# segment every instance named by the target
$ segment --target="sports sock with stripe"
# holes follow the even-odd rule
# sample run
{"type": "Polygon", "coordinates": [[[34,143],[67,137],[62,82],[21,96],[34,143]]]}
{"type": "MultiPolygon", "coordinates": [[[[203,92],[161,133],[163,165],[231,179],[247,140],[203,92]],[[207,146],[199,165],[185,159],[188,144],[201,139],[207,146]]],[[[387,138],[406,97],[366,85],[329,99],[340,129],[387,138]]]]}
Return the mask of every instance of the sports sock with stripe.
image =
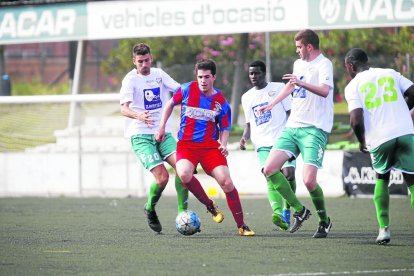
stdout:
{"type": "Polygon", "coordinates": [[[234,219],[238,228],[240,228],[243,224],[244,226],[244,219],[243,212],[238,192],[236,188],[235,186],[234,188],[231,192],[225,193],[226,197],[226,200],[229,208],[232,213],[234,219]]]}
{"type": "Polygon", "coordinates": [[[384,228],[385,226],[389,226],[389,191],[388,187],[389,183],[389,180],[377,179],[375,184],[374,193],[374,198],[373,198],[376,211],[377,218],[379,225],[380,228],[384,228]]]}
{"type": "Polygon", "coordinates": [[[275,189],[274,184],[269,180],[267,180],[268,195],[268,199],[270,204],[273,211],[273,213],[280,214],[282,213],[282,205],[283,199],[279,192],[275,189]]]}
{"type": "Polygon", "coordinates": [[[183,211],[187,210],[188,206],[188,190],[183,184],[178,176],[176,176],[175,179],[175,188],[177,193],[178,209],[178,213],[180,213],[183,211]]]}
{"type": "MultiPolygon", "coordinates": [[[[288,181],[293,192],[295,193],[296,191],[296,180],[292,180],[288,181]]],[[[284,209],[288,210],[290,209],[290,205],[289,204],[285,199],[284,204],[284,209]]]]}
{"type": "Polygon", "coordinates": [[[150,186],[150,187],[146,208],[149,211],[154,211],[154,208],[161,196],[163,191],[166,188],[162,188],[154,181],[153,181],[150,186]]]}
{"type": "Polygon", "coordinates": [[[203,204],[206,206],[208,206],[212,204],[213,202],[208,196],[205,192],[197,178],[196,178],[193,176],[190,182],[186,184],[185,185],[190,192],[203,204]]]}
{"type": "Polygon", "coordinates": [[[267,177],[268,181],[271,181],[275,188],[290,205],[294,208],[296,212],[300,212],[302,211],[304,206],[300,203],[295,194],[292,190],[285,176],[279,171],[278,171],[267,177]]]}
{"type": "Polygon", "coordinates": [[[414,184],[410,186],[408,186],[409,191],[410,189],[411,197],[411,206],[414,210],[414,184]]]}
{"type": "Polygon", "coordinates": [[[324,196],[323,191],[319,185],[317,184],[316,189],[310,192],[311,199],[314,205],[320,220],[322,222],[328,223],[328,219],[326,209],[324,200],[324,196]]]}

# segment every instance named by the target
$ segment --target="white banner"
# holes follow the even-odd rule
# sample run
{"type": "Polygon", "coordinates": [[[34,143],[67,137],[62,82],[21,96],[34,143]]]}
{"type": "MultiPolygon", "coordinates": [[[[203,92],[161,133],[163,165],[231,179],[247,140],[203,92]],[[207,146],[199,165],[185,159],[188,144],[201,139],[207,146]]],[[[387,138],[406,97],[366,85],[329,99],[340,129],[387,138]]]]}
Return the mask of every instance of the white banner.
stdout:
{"type": "Polygon", "coordinates": [[[309,17],[309,26],[313,29],[339,29],[362,28],[383,27],[410,26],[414,25],[414,0],[349,0],[312,0],[312,5],[309,6],[309,12],[312,16],[309,17]]]}
{"type": "Polygon", "coordinates": [[[88,20],[88,39],[96,39],[134,37],[146,37],[192,35],[200,35],[234,33],[299,30],[307,27],[308,17],[307,1],[299,0],[254,0],[202,1],[178,0],[176,1],[125,1],[89,2],[87,6],[88,20]]]}
{"type": "Polygon", "coordinates": [[[54,41],[66,41],[84,39],[87,35],[85,26],[87,18],[85,3],[72,3],[74,4],[50,5],[41,5],[35,6],[29,5],[16,8],[4,8],[0,9],[0,44],[32,43],[54,41]]]}
{"type": "Polygon", "coordinates": [[[267,0],[171,0],[167,1],[148,0],[144,1],[91,1],[69,4],[32,5],[1,8],[0,13],[0,44],[13,44],[41,42],[131,38],[221,34],[265,32],[296,31],[307,28],[320,30],[382,27],[387,26],[414,26],[414,0],[267,0]]]}

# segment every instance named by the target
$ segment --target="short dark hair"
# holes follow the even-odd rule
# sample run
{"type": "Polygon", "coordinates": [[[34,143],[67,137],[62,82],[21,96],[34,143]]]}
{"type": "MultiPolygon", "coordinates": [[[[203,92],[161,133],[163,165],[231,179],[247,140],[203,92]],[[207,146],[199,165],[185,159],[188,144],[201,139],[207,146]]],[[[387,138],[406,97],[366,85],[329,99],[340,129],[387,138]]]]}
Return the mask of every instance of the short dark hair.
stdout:
{"type": "Polygon", "coordinates": [[[211,59],[202,59],[198,61],[197,62],[195,65],[195,74],[197,74],[197,70],[210,70],[212,74],[212,75],[216,75],[216,66],[215,62],[211,59]]]}
{"type": "Polygon", "coordinates": [[[359,48],[351,48],[353,49],[349,50],[345,57],[345,62],[350,64],[356,69],[363,65],[366,65],[368,62],[368,57],[366,53],[363,49],[359,48]]]}
{"type": "Polygon", "coordinates": [[[251,62],[249,66],[250,67],[259,67],[262,72],[265,73],[266,73],[266,66],[264,62],[260,60],[256,60],[252,62],[251,62]]]}
{"type": "Polygon", "coordinates": [[[151,52],[150,48],[147,44],[143,43],[138,43],[133,46],[133,55],[134,57],[138,55],[143,55],[150,54],[151,52]]]}
{"type": "Polygon", "coordinates": [[[314,49],[319,50],[319,36],[314,31],[309,29],[305,29],[298,32],[294,37],[295,41],[300,41],[305,45],[311,44],[312,45],[314,49]]]}

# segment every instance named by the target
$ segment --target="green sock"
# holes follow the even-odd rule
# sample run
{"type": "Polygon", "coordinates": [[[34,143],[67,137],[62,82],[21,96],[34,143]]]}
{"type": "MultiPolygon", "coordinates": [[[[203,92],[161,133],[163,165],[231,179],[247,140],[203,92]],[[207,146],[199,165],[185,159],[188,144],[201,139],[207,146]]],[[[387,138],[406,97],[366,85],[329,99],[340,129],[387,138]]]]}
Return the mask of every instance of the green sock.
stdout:
{"type": "MultiPolygon", "coordinates": [[[[296,181],[294,180],[290,180],[292,181],[289,181],[290,186],[293,192],[295,193],[296,191],[296,181]]],[[[285,200],[284,203],[284,209],[289,210],[290,208],[290,207],[289,203],[285,200]]]]}
{"type": "Polygon", "coordinates": [[[322,190],[319,185],[317,185],[315,190],[311,191],[310,194],[311,198],[316,210],[318,215],[321,222],[323,222],[327,223],[328,221],[327,213],[326,211],[324,199],[324,195],[322,190]]]}
{"type": "Polygon", "coordinates": [[[285,176],[279,171],[278,171],[273,174],[269,176],[268,177],[268,181],[272,183],[273,184],[275,188],[288,203],[294,208],[296,212],[300,212],[303,210],[304,206],[300,203],[295,194],[292,190],[285,176]]]}
{"type": "Polygon", "coordinates": [[[189,196],[188,190],[183,185],[179,177],[177,175],[175,178],[175,186],[177,194],[178,206],[178,213],[180,213],[183,211],[187,210],[188,206],[188,194],[189,196]]]}
{"type": "Polygon", "coordinates": [[[389,181],[381,179],[377,179],[375,184],[374,193],[374,203],[376,210],[377,218],[379,225],[380,228],[384,228],[385,226],[389,226],[389,191],[388,187],[389,181]]]}
{"type": "Polygon", "coordinates": [[[268,191],[268,199],[270,204],[273,211],[273,213],[280,214],[282,213],[282,203],[283,199],[279,192],[276,190],[273,184],[270,180],[267,181],[268,191]]]}
{"type": "Polygon", "coordinates": [[[411,206],[414,210],[414,184],[410,186],[408,186],[408,188],[411,194],[411,206]]]}
{"type": "Polygon", "coordinates": [[[154,211],[154,208],[160,198],[164,188],[159,187],[159,185],[154,181],[153,181],[150,186],[149,194],[148,199],[146,206],[146,209],[149,211],[154,211]]]}

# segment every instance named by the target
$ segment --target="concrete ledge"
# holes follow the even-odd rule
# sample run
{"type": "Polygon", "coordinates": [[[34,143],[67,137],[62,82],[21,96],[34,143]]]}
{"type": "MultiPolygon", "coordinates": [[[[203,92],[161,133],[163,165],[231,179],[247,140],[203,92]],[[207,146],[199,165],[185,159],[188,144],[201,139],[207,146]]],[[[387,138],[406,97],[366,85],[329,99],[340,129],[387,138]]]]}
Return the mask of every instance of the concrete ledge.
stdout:
{"type": "MultiPolygon", "coordinates": [[[[146,197],[149,186],[153,180],[152,174],[144,170],[131,150],[127,152],[120,152],[115,151],[97,152],[52,152],[44,153],[40,152],[0,153],[0,197],[23,196],[83,196],[122,197],[126,196],[141,197],[146,197]]],[[[261,195],[266,196],[267,190],[265,178],[260,172],[259,163],[254,151],[231,150],[228,159],[230,171],[233,181],[241,195],[261,195]]],[[[342,167],[343,151],[326,151],[324,161],[324,168],[318,172],[318,181],[326,197],[336,197],[344,195],[342,180],[342,167]]],[[[200,171],[196,176],[201,182],[206,191],[212,196],[224,197],[222,190],[213,178],[200,171]]],[[[296,175],[297,181],[297,195],[302,196],[310,196],[302,183],[302,159],[298,158],[296,175]]],[[[173,174],[164,193],[169,196],[176,196],[173,174]]]]}

